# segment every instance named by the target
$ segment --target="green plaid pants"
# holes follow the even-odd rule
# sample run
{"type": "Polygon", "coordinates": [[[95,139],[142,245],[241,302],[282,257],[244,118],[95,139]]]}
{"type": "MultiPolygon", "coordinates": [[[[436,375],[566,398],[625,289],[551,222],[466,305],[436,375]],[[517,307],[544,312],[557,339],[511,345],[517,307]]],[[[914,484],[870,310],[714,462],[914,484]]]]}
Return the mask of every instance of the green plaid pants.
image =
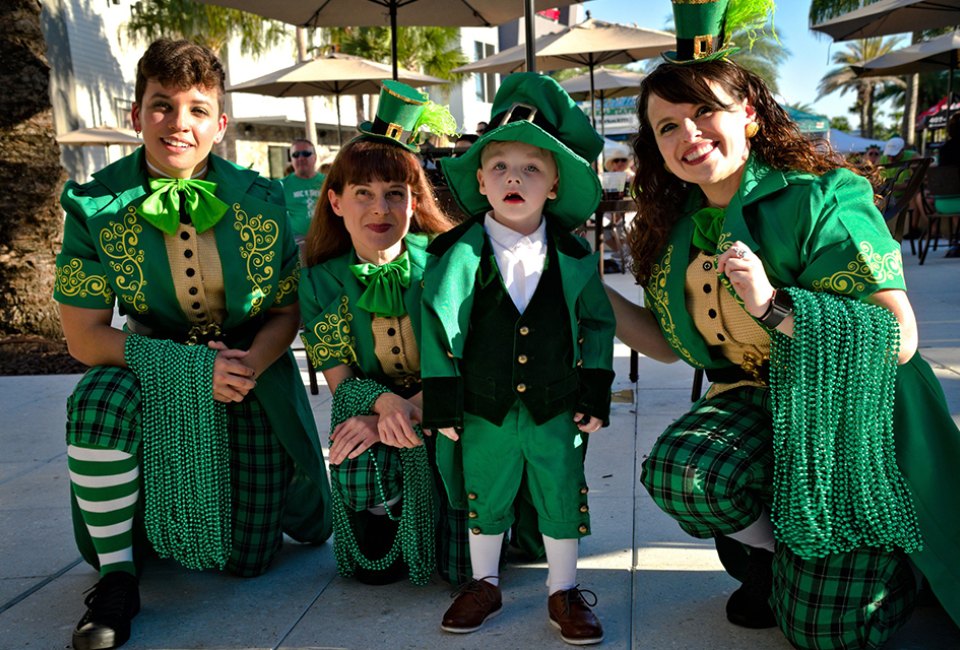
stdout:
{"type": "MultiPolygon", "coordinates": [[[[254,396],[250,395],[242,402],[227,405],[231,466],[231,491],[233,502],[233,545],[226,569],[243,577],[257,576],[265,571],[282,545],[282,517],[286,488],[292,475],[292,463],[278,439],[273,435],[266,413],[254,396]]],[[[114,449],[138,455],[140,447],[140,388],[135,376],[129,369],[109,366],[95,366],[83,376],[67,402],[67,444],[114,449]]],[[[85,559],[95,565],[96,558],[81,522],[75,521],[75,531],[85,559]]],[[[139,530],[134,536],[135,544],[142,543],[147,537],[139,530]]],[[[144,550],[135,548],[135,554],[141,558],[144,550]]],[[[74,518],[80,513],[74,508],[74,518]]],[[[139,508],[144,508],[141,498],[139,508]]]]}
{"type": "MultiPolygon", "coordinates": [[[[369,449],[373,455],[365,453],[353,459],[346,459],[340,465],[330,465],[333,489],[338,489],[348,510],[362,511],[402,495],[402,471],[399,449],[382,444],[376,444],[369,449]]],[[[469,553],[468,540],[467,512],[453,507],[446,497],[446,492],[436,466],[435,437],[424,437],[435,485],[435,502],[438,506],[436,537],[436,559],[438,572],[447,581],[457,585],[469,580],[472,575],[469,553]]]]}
{"type": "MultiPolygon", "coordinates": [[[[700,539],[733,533],[751,524],[772,501],[773,465],[772,430],[769,395],[766,389],[740,387],[708,400],[702,399],[660,436],[643,465],[641,481],[655,502],[688,533],[700,539]]],[[[867,548],[817,559],[803,559],[778,543],[774,559],[774,584],[771,603],[781,629],[794,647],[813,650],[878,648],[907,621],[915,603],[916,590],[910,564],[902,553],[867,548]]]]}

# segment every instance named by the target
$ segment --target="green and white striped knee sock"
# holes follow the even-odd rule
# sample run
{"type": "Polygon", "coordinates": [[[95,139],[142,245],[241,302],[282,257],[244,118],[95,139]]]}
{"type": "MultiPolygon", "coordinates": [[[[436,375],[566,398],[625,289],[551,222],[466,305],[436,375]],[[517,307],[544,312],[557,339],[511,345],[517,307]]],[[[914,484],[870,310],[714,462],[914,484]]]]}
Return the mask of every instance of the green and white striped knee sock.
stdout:
{"type": "Polygon", "coordinates": [[[140,485],[139,463],[136,456],[117,450],[83,447],[68,444],[68,466],[72,487],[100,562],[100,576],[119,570],[134,574],[132,525],[139,497],[140,485]]]}

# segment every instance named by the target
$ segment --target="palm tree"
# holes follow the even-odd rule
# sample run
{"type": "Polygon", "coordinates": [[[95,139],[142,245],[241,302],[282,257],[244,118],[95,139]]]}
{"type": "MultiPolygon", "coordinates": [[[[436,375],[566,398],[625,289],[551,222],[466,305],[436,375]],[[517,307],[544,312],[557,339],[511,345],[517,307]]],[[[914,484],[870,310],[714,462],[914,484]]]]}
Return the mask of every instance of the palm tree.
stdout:
{"type": "Polygon", "coordinates": [[[818,99],[839,90],[842,95],[853,89],[857,97],[855,107],[859,111],[861,136],[869,138],[873,137],[875,126],[875,99],[878,88],[888,85],[907,86],[901,77],[892,76],[861,78],[857,76],[851,67],[867,60],[888,53],[900,42],[898,37],[864,39],[848,42],[846,49],[833,53],[832,62],[840,65],[830,70],[822,77],[818,87],[818,99]]]}
{"type": "Polygon", "coordinates": [[[31,335],[51,339],[61,339],[58,311],[52,297],[55,272],[55,258],[62,234],[62,213],[57,198],[66,176],[60,164],[49,91],[50,70],[46,57],[46,48],[40,22],[41,4],[36,0],[8,0],[0,4],[0,48],[5,64],[0,67],[0,82],[5,90],[0,101],[0,185],[5,190],[0,193],[0,300],[0,336],[31,335]]]}
{"type": "MultiPolygon", "coordinates": [[[[456,80],[463,76],[452,73],[453,69],[467,63],[467,59],[459,47],[459,27],[398,27],[398,64],[402,67],[445,79],[456,80]]],[[[386,27],[346,27],[325,29],[327,42],[338,47],[340,51],[384,63],[391,63],[390,30],[386,27]]]]}

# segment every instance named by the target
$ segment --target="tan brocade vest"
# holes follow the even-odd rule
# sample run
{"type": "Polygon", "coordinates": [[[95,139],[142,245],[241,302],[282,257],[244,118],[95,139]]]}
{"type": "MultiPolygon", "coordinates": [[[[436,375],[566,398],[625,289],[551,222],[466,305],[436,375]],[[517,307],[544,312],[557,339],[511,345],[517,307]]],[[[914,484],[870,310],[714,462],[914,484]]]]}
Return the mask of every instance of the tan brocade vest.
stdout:
{"type": "MultiPolygon", "coordinates": [[[[750,316],[726,287],[721,284],[716,268],[716,257],[700,251],[687,268],[685,292],[687,310],[691,314],[695,327],[711,349],[749,373],[770,358],[770,334],[750,316]]],[[[708,398],[730,389],[745,385],[762,386],[766,383],[759,379],[755,381],[741,381],[731,384],[715,383],[706,394],[708,398]]]]}
{"type": "Polygon", "coordinates": [[[385,375],[393,380],[394,384],[391,388],[404,395],[419,392],[420,376],[420,356],[411,320],[409,314],[398,317],[373,316],[371,325],[375,344],[375,354],[385,375]]]}

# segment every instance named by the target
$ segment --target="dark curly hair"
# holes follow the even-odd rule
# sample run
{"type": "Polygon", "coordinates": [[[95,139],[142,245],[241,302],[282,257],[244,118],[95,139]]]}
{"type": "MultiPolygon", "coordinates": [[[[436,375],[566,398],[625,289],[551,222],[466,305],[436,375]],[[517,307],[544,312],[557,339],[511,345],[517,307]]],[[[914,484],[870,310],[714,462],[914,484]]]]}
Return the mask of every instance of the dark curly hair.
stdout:
{"type": "Polygon", "coordinates": [[[732,106],[721,103],[707,83],[714,82],[736,101],[746,100],[755,109],[760,131],[750,140],[751,152],[771,167],[781,170],[796,170],[820,175],[837,168],[851,168],[849,164],[824,141],[812,141],[801,135],[796,125],[774,99],[762,80],[756,75],[729,60],[720,59],[685,65],[666,63],[660,65],[643,80],[637,103],[639,130],[633,142],[637,163],[637,170],[632,187],[638,206],[637,216],[633,221],[627,236],[633,259],[632,271],[640,285],[645,285],[650,276],[652,266],[666,243],[673,225],[682,215],[681,210],[691,186],[666,170],[647,113],[649,99],[652,93],[671,103],[689,103],[706,106],[714,110],[732,110],[732,106]]]}
{"type": "Polygon", "coordinates": [[[176,40],[162,38],[152,42],[137,64],[135,87],[135,100],[138,104],[142,103],[148,80],[154,80],[165,86],[171,86],[184,91],[196,86],[216,91],[218,99],[219,111],[223,113],[225,71],[220,61],[210,49],[187,40],[176,40]]]}
{"type": "Polygon", "coordinates": [[[387,182],[401,182],[410,186],[416,205],[410,227],[411,232],[438,234],[452,228],[454,223],[437,205],[433,188],[416,155],[403,147],[382,140],[359,137],[346,144],[338,153],[324,182],[306,239],[306,265],[311,266],[339,256],[350,250],[352,243],[343,219],[334,213],[329,198],[329,190],[340,196],[348,184],[366,183],[375,180],[387,182]]]}

